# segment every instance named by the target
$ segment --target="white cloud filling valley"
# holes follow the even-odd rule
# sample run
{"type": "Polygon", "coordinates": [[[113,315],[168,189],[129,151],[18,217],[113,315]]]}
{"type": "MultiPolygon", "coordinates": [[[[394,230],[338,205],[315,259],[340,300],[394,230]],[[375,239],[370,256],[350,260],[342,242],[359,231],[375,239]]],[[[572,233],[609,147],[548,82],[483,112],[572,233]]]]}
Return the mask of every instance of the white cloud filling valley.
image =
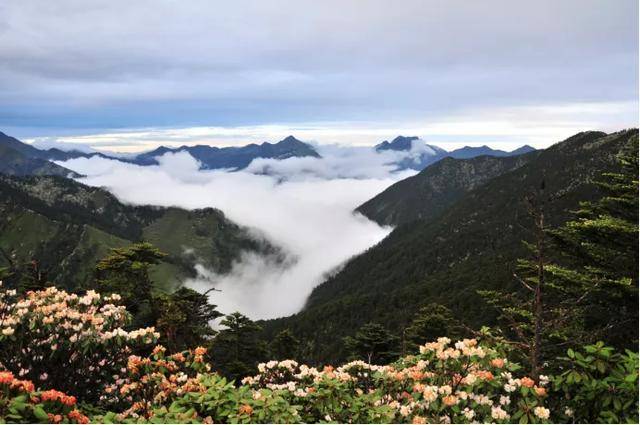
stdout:
{"type": "Polygon", "coordinates": [[[380,241],[391,231],[353,212],[354,208],[377,194],[396,181],[415,173],[411,171],[396,173],[390,162],[397,159],[398,152],[375,153],[372,149],[317,146],[323,158],[291,158],[284,160],[257,159],[244,171],[200,170],[198,161],[186,152],[169,153],[159,158],[159,165],[146,167],[98,157],[80,158],[58,163],[86,176],[79,180],[88,185],[105,187],[125,203],[176,206],[189,209],[212,207],[222,210],[229,219],[255,230],[285,252],[288,258],[283,264],[252,253],[244,253],[228,274],[220,275],[199,265],[195,266],[199,277],[186,281],[187,285],[200,291],[214,287],[220,290],[211,293],[211,300],[224,313],[239,311],[254,319],[266,319],[293,314],[301,309],[312,289],[323,281],[326,276],[350,258],[380,241]]]}

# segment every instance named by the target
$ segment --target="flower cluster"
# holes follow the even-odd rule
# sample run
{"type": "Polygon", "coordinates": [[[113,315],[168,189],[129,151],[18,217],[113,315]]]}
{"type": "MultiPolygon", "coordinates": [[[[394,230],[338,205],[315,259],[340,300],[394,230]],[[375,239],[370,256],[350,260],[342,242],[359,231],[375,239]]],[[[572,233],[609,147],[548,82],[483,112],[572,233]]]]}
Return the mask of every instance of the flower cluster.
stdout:
{"type": "Polygon", "coordinates": [[[88,291],[83,295],[65,292],[54,287],[50,287],[40,291],[29,291],[21,298],[12,290],[0,291],[0,344],[3,348],[0,352],[0,364],[19,376],[30,379],[41,387],[51,382],[62,383],[64,391],[79,391],[93,395],[101,385],[107,382],[113,372],[122,368],[129,353],[135,348],[154,343],[160,335],[152,328],[127,331],[123,329],[130,321],[130,316],[124,306],[116,305],[120,298],[117,294],[104,296],[94,291],[88,291]]]}
{"type": "Polygon", "coordinates": [[[188,393],[204,392],[205,388],[200,382],[201,373],[211,371],[211,366],[204,362],[203,358],[206,353],[206,349],[199,347],[193,350],[167,355],[164,347],[159,345],[154,348],[150,357],[142,357],[135,355],[129,356],[126,367],[123,373],[113,376],[113,382],[105,387],[99,402],[114,407],[119,407],[121,411],[116,417],[119,422],[129,418],[136,419],[140,418],[149,419],[154,415],[154,407],[170,404],[178,397],[188,393]]]}
{"type": "Polygon", "coordinates": [[[11,372],[3,370],[0,373],[0,418],[12,422],[37,423],[74,423],[85,424],[89,422],[89,418],[76,408],[76,398],[56,390],[34,391],[35,387],[31,381],[18,379],[11,372]],[[8,412],[5,418],[1,413],[4,409],[8,412]]]}
{"type": "Polygon", "coordinates": [[[519,421],[524,417],[529,422],[544,422],[549,419],[550,412],[544,405],[547,389],[548,379],[542,375],[535,380],[526,376],[518,378],[512,374],[520,368],[493,349],[481,346],[475,339],[466,339],[451,345],[449,338],[441,338],[436,341],[420,347],[420,355],[408,357],[394,364],[383,366],[371,365],[361,361],[354,361],[338,368],[326,367],[320,370],[302,365],[290,360],[260,364],[258,375],[244,379],[243,383],[253,388],[255,396],[260,398],[261,388],[289,391],[297,404],[304,402],[304,398],[314,395],[328,380],[343,386],[357,396],[375,397],[374,407],[387,407],[394,422],[412,422],[416,423],[435,422],[504,422],[519,421]]]}

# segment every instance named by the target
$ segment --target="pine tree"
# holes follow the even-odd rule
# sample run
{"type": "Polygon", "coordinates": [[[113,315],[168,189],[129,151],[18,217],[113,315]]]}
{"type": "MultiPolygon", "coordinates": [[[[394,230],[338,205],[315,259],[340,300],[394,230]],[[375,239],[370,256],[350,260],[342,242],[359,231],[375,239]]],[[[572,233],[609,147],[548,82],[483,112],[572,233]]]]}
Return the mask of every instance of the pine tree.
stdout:
{"type": "Polygon", "coordinates": [[[583,338],[588,342],[601,340],[621,348],[637,347],[638,335],[638,142],[636,137],[630,146],[619,157],[619,171],[604,174],[598,184],[605,196],[596,201],[581,203],[575,219],[549,233],[561,254],[562,261],[549,266],[548,271],[577,309],[583,332],[583,338]]]}
{"type": "Polygon", "coordinates": [[[356,333],[354,337],[348,337],[344,338],[344,343],[347,350],[351,355],[351,358],[367,361],[367,363],[380,364],[388,363],[396,359],[399,355],[397,347],[399,342],[399,338],[391,333],[382,325],[375,323],[368,323],[361,327],[356,333]]]}
{"type": "Polygon", "coordinates": [[[144,242],[125,247],[112,249],[110,255],[99,261],[96,267],[96,278],[95,287],[99,292],[120,294],[126,307],[134,316],[134,326],[147,326],[154,323],[152,312],[152,297],[153,283],[149,276],[149,267],[160,262],[166,255],[149,243],[144,242]]]}
{"type": "Polygon", "coordinates": [[[262,328],[247,317],[238,312],[235,312],[226,316],[220,323],[222,329],[212,342],[211,356],[214,364],[222,374],[229,378],[238,380],[255,372],[257,363],[265,359],[267,351],[265,343],[258,338],[262,328]]]}
{"type": "Polygon", "coordinates": [[[293,334],[290,329],[284,329],[277,334],[270,344],[270,351],[273,358],[278,360],[291,359],[297,359],[300,351],[300,342],[293,334]]]}
{"type": "Polygon", "coordinates": [[[521,291],[508,292],[496,291],[477,291],[483,298],[500,312],[499,318],[507,323],[509,332],[514,338],[512,344],[524,354],[530,367],[530,374],[535,380],[540,375],[543,346],[549,347],[549,341],[554,338],[548,333],[554,330],[551,324],[554,320],[556,326],[560,324],[555,319],[559,317],[564,317],[553,304],[547,301],[550,297],[547,293],[549,286],[546,277],[547,253],[547,229],[545,221],[545,210],[547,205],[551,200],[545,192],[546,184],[544,179],[537,190],[526,197],[525,202],[529,216],[533,223],[532,230],[533,243],[523,241],[530,253],[529,258],[519,259],[518,264],[518,273],[512,274],[517,282],[521,284],[521,291]]]}
{"type": "Polygon", "coordinates": [[[526,243],[532,254],[530,258],[519,260],[519,272],[513,275],[525,290],[508,293],[497,291],[480,291],[481,295],[500,310],[500,316],[508,325],[507,331],[514,339],[512,343],[526,353],[532,376],[537,378],[543,360],[552,358],[568,347],[580,346],[601,340],[619,347],[637,347],[638,334],[638,139],[633,138],[627,151],[620,155],[620,167],[616,173],[604,173],[597,184],[605,195],[595,201],[581,203],[574,219],[555,229],[546,228],[544,217],[544,205],[552,199],[545,198],[542,185],[537,195],[528,198],[529,210],[534,223],[534,243],[526,243]]]}
{"type": "Polygon", "coordinates": [[[433,341],[440,337],[446,336],[452,339],[456,339],[464,333],[461,325],[448,308],[440,304],[431,303],[423,307],[417,312],[409,326],[403,331],[403,354],[414,351],[416,351],[417,346],[421,345],[429,341],[433,341]]]}
{"type": "Polygon", "coordinates": [[[212,321],[222,316],[222,313],[218,312],[215,305],[209,304],[208,295],[213,289],[204,293],[200,293],[185,287],[183,287],[171,294],[164,294],[154,297],[154,313],[156,317],[156,327],[162,336],[161,341],[172,353],[201,345],[206,345],[217,333],[211,326],[212,321]]]}

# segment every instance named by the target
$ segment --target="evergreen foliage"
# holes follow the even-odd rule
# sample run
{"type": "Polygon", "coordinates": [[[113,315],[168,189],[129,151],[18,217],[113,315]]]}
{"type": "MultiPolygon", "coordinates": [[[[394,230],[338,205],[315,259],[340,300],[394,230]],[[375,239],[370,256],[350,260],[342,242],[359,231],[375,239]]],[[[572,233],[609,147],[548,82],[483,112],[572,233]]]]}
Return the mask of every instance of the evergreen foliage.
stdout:
{"type": "Polygon", "coordinates": [[[238,312],[226,315],[220,323],[221,330],[211,343],[211,357],[218,370],[226,377],[238,380],[255,372],[258,363],[266,358],[267,354],[266,343],[258,338],[262,328],[250,319],[238,312]]]}
{"type": "Polygon", "coordinates": [[[368,323],[358,330],[353,337],[345,337],[344,344],[352,359],[365,361],[372,364],[381,364],[390,362],[396,359],[399,355],[398,348],[399,338],[381,325],[376,323],[368,323]]]}
{"type": "Polygon", "coordinates": [[[189,288],[183,287],[170,294],[161,294],[154,297],[154,314],[156,318],[156,327],[161,334],[160,342],[173,352],[183,351],[192,347],[205,345],[218,333],[211,327],[211,323],[223,315],[217,310],[215,305],[209,304],[209,291],[200,293],[189,288]]]}

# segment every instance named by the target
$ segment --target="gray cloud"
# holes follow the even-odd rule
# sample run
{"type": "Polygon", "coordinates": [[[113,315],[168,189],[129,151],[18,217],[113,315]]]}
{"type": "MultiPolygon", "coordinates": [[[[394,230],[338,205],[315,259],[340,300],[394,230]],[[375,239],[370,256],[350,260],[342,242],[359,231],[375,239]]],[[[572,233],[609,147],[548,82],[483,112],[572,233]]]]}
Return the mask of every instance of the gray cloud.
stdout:
{"type": "Polygon", "coordinates": [[[377,121],[412,120],[432,121],[466,109],[575,103],[636,101],[638,85],[638,34],[636,1],[579,0],[520,2],[491,0],[482,2],[421,0],[385,1],[244,1],[225,3],[202,1],[63,1],[11,0],[0,3],[0,89],[0,125],[19,129],[24,135],[37,133],[37,128],[57,128],[61,133],[79,128],[215,125],[248,125],[277,122],[373,120],[377,121]]]}

